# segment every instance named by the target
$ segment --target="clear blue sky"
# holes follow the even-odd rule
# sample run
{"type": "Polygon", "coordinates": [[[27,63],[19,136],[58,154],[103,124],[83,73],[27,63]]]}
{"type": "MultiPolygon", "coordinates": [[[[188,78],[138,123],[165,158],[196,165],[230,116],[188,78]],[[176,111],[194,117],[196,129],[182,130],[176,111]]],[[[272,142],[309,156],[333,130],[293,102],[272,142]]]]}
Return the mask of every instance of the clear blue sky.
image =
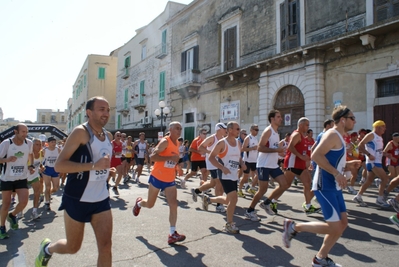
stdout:
{"type": "MultiPolygon", "coordinates": [[[[67,99],[72,96],[72,86],[88,54],[97,54],[108,55],[113,50],[123,45],[134,36],[135,30],[149,23],[164,10],[168,0],[153,0],[147,1],[135,0],[5,0],[0,0],[0,106],[3,110],[4,118],[14,118],[21,121],[27,120],[36,121],[36,109],[67,109],[67,99]]],[[[188,4],[193,0],[174,0],[180,3],[188,4]]]]}

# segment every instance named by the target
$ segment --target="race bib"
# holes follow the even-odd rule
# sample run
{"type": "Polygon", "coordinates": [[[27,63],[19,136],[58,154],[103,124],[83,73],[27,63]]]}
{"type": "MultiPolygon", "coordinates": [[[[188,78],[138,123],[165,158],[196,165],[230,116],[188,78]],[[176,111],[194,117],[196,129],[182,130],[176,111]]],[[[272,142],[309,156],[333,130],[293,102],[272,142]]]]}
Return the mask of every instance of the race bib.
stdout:
{"type": "Polygon", "coordinates": [[[105,181],[108,177],[109,174],[108,169],[103,169],[105,170],[91,170],[89,174],[89,181],[105,181]]]}
{"type": "Polygon", "coordinates": [[[14,177],[22,176],[24,174],[24,170],[25,166],[11,166],[11,170],[10,175],[14,177]]]}
{"type": "Polygon", "coordinates": [[[399,150],[395,150],[394,154],[395,156],[399,155],[399,150]]]}
{"type": "Polygon", "coordinates": [[[164,166],[166,168],[175,168],[176,164],[176,162],[172,161],[168,160],[170,161],[165,161],[164,166]]]}
{"type": "Polygon", "coordinates": [[[232,173],[233,173],[237,171],[238,171],[240,165],[241,164],[237,161],[230,160],[228,163],[227,167],[231,172],[232,173]]]}

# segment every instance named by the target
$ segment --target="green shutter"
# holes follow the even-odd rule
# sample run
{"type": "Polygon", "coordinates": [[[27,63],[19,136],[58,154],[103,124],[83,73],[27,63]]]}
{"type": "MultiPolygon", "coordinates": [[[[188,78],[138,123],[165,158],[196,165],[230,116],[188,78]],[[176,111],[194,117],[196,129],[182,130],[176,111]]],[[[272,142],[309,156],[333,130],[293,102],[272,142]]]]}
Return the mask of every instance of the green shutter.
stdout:
{"type": "Polygon", "coordinates": [[[129,68],[130,66],[130,64],[131,60],[130,62],[131,57],[130,56],[126,58],[125,59],[125,68],[129,68]]]}
{"type": "Polygon", "coordinates": [[[78,124],[79,124],[83,123],[81,121],[81,115],[79,112],[78,117],[78,124]]]}
{"type": "Polygon", "coordinates": [[[117,128],[120,129],[121,127],[121,116],[122,115],[118,114],[118,124],[117,128]]]}
{"type": "Polygon", "coordinates": [[[167,37],[167,30],[165,29],[162,33],[162,53],[166,53],[166,49],[167,37]]]}
{"type": "Polygon", "coordinates": [[[84,75],[84,88],[86,88],[87,80],[86,75],[84,75]]]}
{"type": "Polygon", "coordinates": [[[99,67],[98,72],[98,79],[105,79],[105,68],[101,67],[99,67]]]}
{"type": "Polygon", "coordinates": [[[143,94],[145,93],[144,88],[145,90],[145,81],[141,81],[140,84],[140,104],[144,104],[144,98],[143,94]]]}
{"type": "Polygon", "coordinates": [[[124,109],[127,109],[128,107],[128,89],[125,89],[124,96],[124,109]]]}
{"type": "Polygon", "coordinates": [[[165,72],[161,72],[160,74],[159,91],[159,100],[164,100],[165,98],[165,72]]]}

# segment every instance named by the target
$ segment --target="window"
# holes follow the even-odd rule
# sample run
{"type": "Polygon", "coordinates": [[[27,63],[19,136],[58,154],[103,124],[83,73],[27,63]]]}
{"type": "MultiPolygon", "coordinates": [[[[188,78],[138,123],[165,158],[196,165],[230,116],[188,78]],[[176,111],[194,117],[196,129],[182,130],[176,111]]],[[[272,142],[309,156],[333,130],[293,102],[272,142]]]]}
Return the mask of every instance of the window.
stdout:
{"type": "Polygon", "coordinates": [[[98,79],[105,79],[105,68],[103,67],[99,67],[98,70],[98,79]]]}
{"type": "Polygon", "coordinates": [[[228,29],[224,31],[224,71],[233,69],[237,67],[237,27],[235,26],[233,27],[228,29]]]}
{"type": "Polygon", "coordinates": [[[63,114],[61,117],[61,122],[65,122],[65,116],[63,114]]]}
{"type": "Polygon", "coordinates": [[[121,127],[121,116],[122,115],[118,114],[117,125],[117,129],[120,129],[121,127]]]}
{"type": "Polygon", "coordinates": [[[165,54],[166,53],[167,35],[167,31],[166,28],[163,32],[162,30],[162,44],[161,53],[165,54]]]}
{"type": "Polygon", "coordinates": [[[78,120],[77,124],[81,124],[82,122],[82,117],[80,112],[78,115],[78,120]]]}
{"type": "Polygon", "coordinates": [[[127,89],[125,89],[124,94],[124,108],[125,110],[128,109],[128,96],[129,90],[127,89]]]}
{"type": "Polygon", "coordinates": [[[83,84],[84,88],[86,88],[87,80],[86,75],[84,75],[84,77],[83,82],[84,80],[83,84]]]}
{"type": "Polygon", "coordinates": [[[399,0],[374,0],[374,18],[375,22],[380,22],[393,17],[398,16],[399,16],[399,0]]]}
{"type": "Polygon", "coordinates": [[[300,46],[300,34],[299,32],[300,28],[299,21],[300,7],[299,0],[285,0],[280,6],[280,25],[281,51],[288,50],[300,46]]]}
{"type": "Polygon", "coordinates": [[[143,45],[141,51],[141,60],[144,60],[146,57],[146,45],[143,45]]]}
{"type": "Polygon", "coordinates": [[[165,71],[164,71],[160,73],[159,90],[159,100],[164,100],[165,98],[165,71]]]}
{"type": "Polygon", "coordinates": [[[141,81],[140,84],[140,93],[139,100],[140,104],[144,104],[144,99],[145,89],[144,91],[145,87],[145,81],[141,81]]]}
{"type": "Polygon", "coordinates": [[[194,122],[194,114],[193,112],[191,113],[186,113],[185,115],[186,119],[185,117],[185,123],[190,123],[194,122]]]}
{"type": "Polygon", "coordinates": [[[187,70],[191,70],[193,69],[198,70],[199,68],[198,60],[199,56],[199,46],[197,45],[181,53],[181,72],[183,72],[187,70]]]}
{"type": "Polygon", "coordinates": [[[399,76],[396,76],[396,77],[378,80],[376,81],[377,83],[377,97],[383,97],[398,96],[399,94],[399,76]]]}
{"type": "Polygon", "coordinates": [[[42,123],[46,123],[46,116],[44,115],[41,116],[41,121],[42,123]]]}

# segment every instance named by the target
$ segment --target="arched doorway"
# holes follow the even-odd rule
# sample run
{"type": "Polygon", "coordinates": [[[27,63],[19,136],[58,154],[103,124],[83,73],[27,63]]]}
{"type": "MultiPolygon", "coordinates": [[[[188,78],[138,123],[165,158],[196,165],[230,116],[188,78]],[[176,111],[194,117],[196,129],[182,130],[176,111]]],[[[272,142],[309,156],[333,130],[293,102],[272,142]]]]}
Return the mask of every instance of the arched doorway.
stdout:
{"type": "Polygon", "coordinates": [[[283,118],[283,122],[279,129],[280,138],[284,138],[286,133],[292,133],[297,127],[297,122],[300,118],[304,116],[304,98],[302,93],[297,87],[292,85],[288,85],[280,90],[277,94],[275,101],[274,108],[280,111],[283,118]]]}

